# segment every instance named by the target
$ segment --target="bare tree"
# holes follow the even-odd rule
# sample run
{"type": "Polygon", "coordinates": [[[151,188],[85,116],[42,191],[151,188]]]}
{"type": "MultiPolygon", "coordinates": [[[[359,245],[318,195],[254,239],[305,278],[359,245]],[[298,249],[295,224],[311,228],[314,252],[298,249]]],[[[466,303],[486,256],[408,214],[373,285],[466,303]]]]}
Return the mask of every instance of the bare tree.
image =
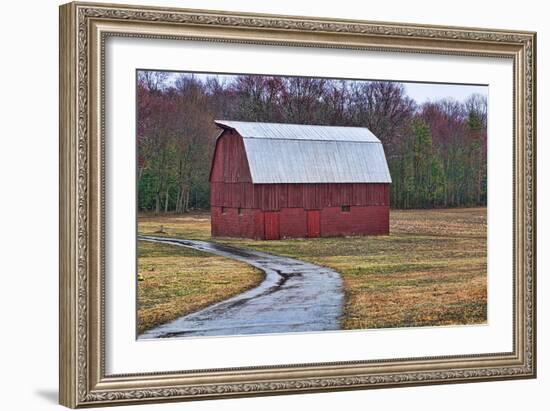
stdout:
{"type": "Polygon", "coordinates": [[[228,76],[181,74],[177,76],[161,72],[143,71],[138,74],[138,101],[137,120],[139,209],[183,213],[194,207],[209,207],[209,171],[216,137],[219,133],[213,122],[215,118],[239,120],[368,127],[383,143],[392,176],[391,203],[398,208],[486,204],[486,179],[487,99],[481,95],[473,95],[463,103],[449,98],[418,105],[407,94],[403,84],[383,81],[351,81],[314,78],[253,75],[228,76]]]}
{"type": "Polygon", "coordinates": [[[165,85],[165,83],[168,77],[168,73],[161,71],[151,71],[148,70],[144,71],[138,71],[138,81],[142,83],[149,91],[153,92],[157,92],[161,90],[165,85]]]}

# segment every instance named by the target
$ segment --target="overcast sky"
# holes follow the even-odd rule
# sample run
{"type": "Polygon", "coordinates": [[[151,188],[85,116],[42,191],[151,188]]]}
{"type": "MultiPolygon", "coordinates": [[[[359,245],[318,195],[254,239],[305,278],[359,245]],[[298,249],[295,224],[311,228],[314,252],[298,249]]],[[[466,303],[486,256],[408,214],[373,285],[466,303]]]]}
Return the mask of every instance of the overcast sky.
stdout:
{"type": "Polygon", "coordinates": [[[487,97],[488,87],[486,86],[468,85],[448,84],[426,83],[402,83],[405,87],[408,95],[420,104],[428,101],[437,100],[445,98],[452,98],[459,101],[463,101],[473,94],[480,94],[487,97]]]}
{"type": "MultiPolygon", "coordinates": [[[[405,87],[407,94],[419,104],[429,101],[433,101],[447,98],[451,98],[463,102],[472,94],[480,94],[486,96],[488,95],[488,87],[480,85],[447,84],[431,83],[419,83],[401,82],[405,87]]],[[[230,82],[234,75],[211,74],[199,73],[194,73],[195,76],[202,80],[206,80],[207,77],[216,76],[222,82],[230,82]]],[[[176,72],[170,72],[168,79],[168,83],[173,84],[175,80],[180,73],[176,72]]]]}

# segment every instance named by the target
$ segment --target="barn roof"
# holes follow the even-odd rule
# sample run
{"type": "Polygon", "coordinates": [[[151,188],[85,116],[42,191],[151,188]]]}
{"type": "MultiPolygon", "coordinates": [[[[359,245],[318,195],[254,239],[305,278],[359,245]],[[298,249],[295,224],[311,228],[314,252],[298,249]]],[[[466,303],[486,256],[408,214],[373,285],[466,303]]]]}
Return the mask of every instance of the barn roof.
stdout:
{"type": "Polygon", "coordinates": [[[371,131],[363,127],[346,127],[311,125],[215,120],[216,125],[224,129],[234,129],[242,136],[252,178],[252,182],[258,184],[283,183],[391,183],[391,178],[381,142],[371,131]]]}

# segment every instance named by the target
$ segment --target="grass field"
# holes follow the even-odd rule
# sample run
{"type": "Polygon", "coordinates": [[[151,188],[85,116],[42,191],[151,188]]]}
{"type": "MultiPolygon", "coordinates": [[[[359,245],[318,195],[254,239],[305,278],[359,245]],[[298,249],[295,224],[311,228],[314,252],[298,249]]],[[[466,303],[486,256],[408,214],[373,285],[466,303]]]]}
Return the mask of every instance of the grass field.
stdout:
{"type": "MultiPolygon", "coordinates": [[[[217,242],[260,250],[301,259],[332,268],[342,275],[345,288],[345,309],[341,324],[342,329],[402,327],[485,323],[487,318],[486,235],[486,208],[470,208],[465,209],[417,210],[392,210],[390,218],[390,236],[380,236],[269,241],[258,241],[242,239],[215,238],[217,242]]],[[[166,235],[190,239],[211,240],[209,213],[198,213],[184,216],[140,216],[139,231],[143,234],[154,233],[162,225],[166,235]]],[[[154,305],[156,288],[162,287],[162,277],[156,285],[140,283],[140,298],[154,305]]],[[[177,265],[177,250],[167,251],[154,261],[163,265],[165,260],[177,265]]],[[[222,275],[209,271],[209,275],[214,279],[222,275]]],[[[232,273],[240,281],[242,273],[232,273]]],[[[164,304],[170,304],[171,299],[168,295],[164,304]]],[[[217,269],[223,270],[225,266],[216,264],[217,269]]],[[[179,268],[188,270],[187,265],[183,264],[179,268]]]]}

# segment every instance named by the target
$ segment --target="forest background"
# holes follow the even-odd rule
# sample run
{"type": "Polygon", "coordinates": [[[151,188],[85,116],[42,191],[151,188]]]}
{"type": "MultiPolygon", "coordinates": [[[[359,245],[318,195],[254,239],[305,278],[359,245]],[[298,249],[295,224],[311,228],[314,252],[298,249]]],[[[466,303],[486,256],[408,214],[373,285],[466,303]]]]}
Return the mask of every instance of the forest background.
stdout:
{"type": "Polygon", "coordinates": [[[179,213],[209,208],[209,172],[216,139],[220,132],[214,123],[215,119],[268,122],[367,127],[382,141],[392,178],[390,203],[392,208],[404,209],[485,206],[487,201],[487,97],[477,93],[461,101],[449,97],[418,103],[408,95],[404,84],[398,82],[253,75],[212,75],[140,70],[137,75],[137,171],[139,211],[162,213],[179,213]]]}

